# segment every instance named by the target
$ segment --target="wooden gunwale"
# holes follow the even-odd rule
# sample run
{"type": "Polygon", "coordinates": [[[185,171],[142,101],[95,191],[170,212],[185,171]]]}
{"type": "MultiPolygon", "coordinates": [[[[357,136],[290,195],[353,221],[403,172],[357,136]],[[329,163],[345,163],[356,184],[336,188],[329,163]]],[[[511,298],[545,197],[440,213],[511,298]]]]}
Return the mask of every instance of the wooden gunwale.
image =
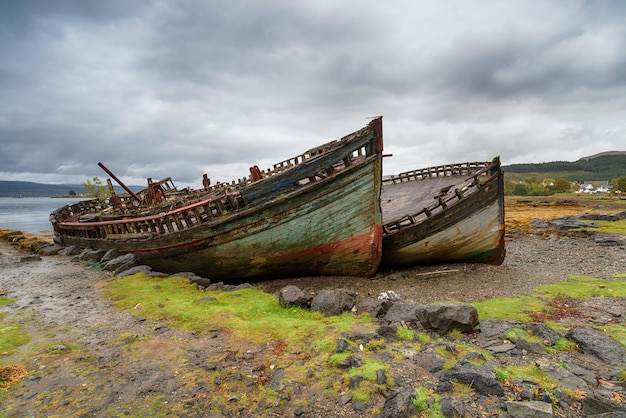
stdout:
{"type": "Polygon", "coordinates": [[[466,175],[470,176],[459,185],[443,196],[438,198],[434,204],[423,207],[419,211],[410,213],[394,220],[383,224],[383,232],[384,236],[391,234],[397,231],[423,222],[428,218],[465,198],[467,195],[476,193],[486,184],[492,182],[495,177],[499,176],[498,171],[495,172],[482,183],[479,179],[480,176],[485,176],[490,171],[494,170],[498,167],[499,163],[489,162],[471,162],[458,164],[432,167],[403,173],[382,181],[383,185],[419,181],[423,181],[433,177],[456,177],[466,175]]]}
{"type": "MultiPolygon", "coordinates": [[[[197,266],[207,266],[208,260],[215,265],[229,266],[220,274],[237,273],[246,265],[245,257],[250,257],[251,269],[261,271],[266,275],[285,273],[288,265],[301,274],[307,274],[309,265],[312,273],[348,274],[352,271],[373,275],[379,263],[382,250],[382,232],[379,196],[381,187],[382,155],[382,118],[377,118],[361,130],[274,165],[261,180],[244,179],[210,186],[207,180],[203,189],[170,193],[167,203],[149,208],[119,205],[125,212],[110,211],[116,208],[96,199],[62,207],[50,214],[54,232],[65,245],[74,245],[92,248],[116,248],[122,253],[131,252],[160,265],[167,259],[175,265],[185,259],[197,266]],[[334,195],[328,203],[339,217],[352,216],[349,230],[333,224],[331,234],[319,227],[333,217],[322,202],[334,195]],[[298,225],[301,216],[300,207],[311,214],[309,220],[318,232],[312,237],[307,237],[309,230],[298,225]],[[367,198],[361,197],[362,205],[353,205],[355,210],[341,211],[340,207],[350,208],[350,188],[352,192],[368,190],[367,198]],[[281,251],[276,253],[272,244],[265,248],[261,236],[273,240],[289,235],[288,240],[279,244],[281,251]],[[228,264],[233,256],[242,257],[238,266],[228,264]],[[257,258],[268,259],[266,264],[258,265],[257,258]],[[351,184],[365,186],[357,189],[351,184]],[[100,217],[118,217],[104,220],[100,217]],[[294,256],[301,261],[292,261],[294,256]],[[145,213],[135,215],[140,210],[145,213]]],[[[123,201],[124,196],[119,196],[117,202],[123,201]]]]}

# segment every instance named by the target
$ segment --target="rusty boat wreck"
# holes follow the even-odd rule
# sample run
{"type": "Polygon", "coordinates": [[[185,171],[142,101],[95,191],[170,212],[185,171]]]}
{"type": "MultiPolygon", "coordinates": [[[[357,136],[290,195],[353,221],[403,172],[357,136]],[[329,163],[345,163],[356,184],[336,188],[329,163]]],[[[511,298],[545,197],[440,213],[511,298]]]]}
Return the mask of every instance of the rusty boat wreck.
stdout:
{"type": "Polygon", "coordinates": [[[122,253],[134,253],[140,261],[156,270],[167,273],[190,271],[213,280],[231,280],[330,275],[372,276],[378,269],[382,253],[382,217],[380,204],[383,141],[382,117],[371,120],[367,126],[338,140],[332,141],[276,164],[265,172],[252,166],[249,177],[227,184],[211,185],[205,174],[203,188],[178,190],[169,178],[158,182],[148,181],[148,187],[135,194],[101,164],[102,168],[127,190],[126,194],[112,195],[105,199],[92,199],[59,208],[49,215],[55,239],[59,244],[96,249],[115,249],[122,253]]]}
{"type": "Polygon", "coordinates": [[[383,254],[381,268],[400,268],[422,265],[461,262],[478,262],[500,265],[505,258],[504,181],[498,156],[493,161],[444,165],[399,174],[384,179],[381,194],[381,204],[383,215],[383,254]]]}

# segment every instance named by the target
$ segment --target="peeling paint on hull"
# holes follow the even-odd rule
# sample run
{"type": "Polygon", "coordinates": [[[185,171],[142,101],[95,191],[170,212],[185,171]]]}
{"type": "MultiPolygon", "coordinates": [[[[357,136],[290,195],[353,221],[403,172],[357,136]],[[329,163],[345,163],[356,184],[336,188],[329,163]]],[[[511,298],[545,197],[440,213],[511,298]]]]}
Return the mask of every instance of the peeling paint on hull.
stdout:
{"type": "Polygon", "coordinates": [[[159,184],[148,180],[149,188],[132,197],[114,197],[105,203],[96,199],[60,208],[51,214],[51,221],[57,240],[63,244],[96,249],[116,249],[122,253],[132,253],[138,256],[140,262],[165,273],[190,271],[213,280],[225,281],[325,275],[372,276],[378,269],[382,252],[382,217],[380,203],[383,146],[382,121],[381,117],[372,120],[365,128],[275,165],[264,174],[256,166],[251,168],[251,176],[236,183],[211,186],[208,181],[203,189],[179,192],[174,187],[166,190],[157,204],[149,205],[145,203],[159,198],[159,184]]]}

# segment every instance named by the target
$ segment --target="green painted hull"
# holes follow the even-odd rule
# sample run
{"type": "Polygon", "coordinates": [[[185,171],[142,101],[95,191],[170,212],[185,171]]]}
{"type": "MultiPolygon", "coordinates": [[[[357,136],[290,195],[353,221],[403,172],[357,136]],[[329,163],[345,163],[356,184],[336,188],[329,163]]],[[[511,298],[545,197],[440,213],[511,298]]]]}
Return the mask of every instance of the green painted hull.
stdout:
{"type": "MultiPolygon", "coordinates": [[[[177,195],[157,207],[146,207],[140,215],[129,215],[121,211],[114,217],[110,215],[115,207],[105,206],[95,200],[61,208],[50,215],[57,240],[64,244],[97,249],[116,249],[122,253],[132,253],[155,270],[170,273],[189,271],[213,280],[229,281],[327,275],[372,276],[380,264],[382,248],[382,218],[380,204],[382,161],[382,118],[376,118],[361,130],[275,165],[273,170],[262,174],[256,166],[251,169],[251,178],[238,185],[223,185],[190,192],[183,198],[177,195]]],[[[118,206],[127,211],[133,202],[123,205],[117,200],[118,206]]]]}

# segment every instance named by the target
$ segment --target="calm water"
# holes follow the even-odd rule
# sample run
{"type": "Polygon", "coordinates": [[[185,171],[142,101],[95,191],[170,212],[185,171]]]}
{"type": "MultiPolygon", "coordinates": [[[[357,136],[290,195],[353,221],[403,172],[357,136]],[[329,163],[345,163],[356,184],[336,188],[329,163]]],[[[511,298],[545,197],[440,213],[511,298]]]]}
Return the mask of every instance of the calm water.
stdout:
{"type": "Polygon", "coordinates": [[[46,197],[30,198],[22,198],[0,197],[0,229],[9,229],[38,234],[44,231],[50,231],[49,214],[54,210],[67,204],[79,201],[85,198],[50,198],[46,197]]]}

